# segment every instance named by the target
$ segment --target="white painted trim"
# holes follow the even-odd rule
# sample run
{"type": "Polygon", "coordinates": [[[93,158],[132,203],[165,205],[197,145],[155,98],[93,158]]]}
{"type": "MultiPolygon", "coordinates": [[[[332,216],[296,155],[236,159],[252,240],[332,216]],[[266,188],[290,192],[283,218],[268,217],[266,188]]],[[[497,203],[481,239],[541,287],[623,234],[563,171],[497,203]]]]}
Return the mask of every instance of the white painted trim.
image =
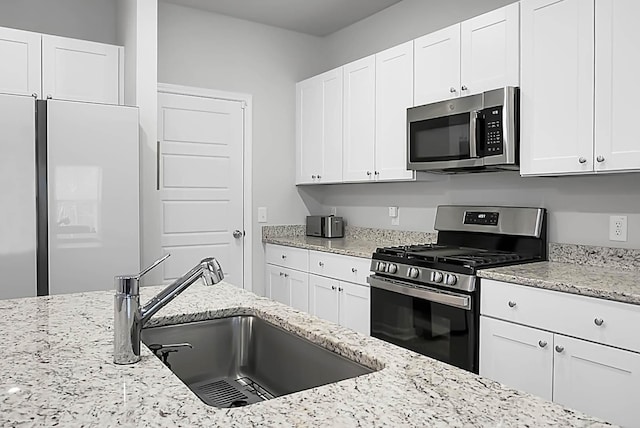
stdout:
{"type": "Polygon", "coordinates": [[[252,269],[253,236],[252,231],[252,153],[252,94],[230,92],[210,89],[178,85],[158,83],[158,92],[162,93],[219,99],[240,102],[244,103],[244,144],[243,169],[244,173],[243,194],[243,225],[245,233],[243,250],[244,280],[243,288],[253,292],[252,269]]]}

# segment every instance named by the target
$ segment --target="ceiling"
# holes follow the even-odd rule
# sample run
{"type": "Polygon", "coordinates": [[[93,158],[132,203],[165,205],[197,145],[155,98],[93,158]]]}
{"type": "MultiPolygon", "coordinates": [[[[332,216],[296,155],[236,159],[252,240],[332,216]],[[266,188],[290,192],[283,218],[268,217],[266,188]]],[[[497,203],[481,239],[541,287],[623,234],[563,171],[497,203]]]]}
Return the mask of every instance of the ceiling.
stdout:
{"type": "Polygon", "coordinates": [[[268,25],[321,37],[325,36],[339,30],[397,3],[402,0],[165,0],[171,3],[195,8],[268,25]]]}

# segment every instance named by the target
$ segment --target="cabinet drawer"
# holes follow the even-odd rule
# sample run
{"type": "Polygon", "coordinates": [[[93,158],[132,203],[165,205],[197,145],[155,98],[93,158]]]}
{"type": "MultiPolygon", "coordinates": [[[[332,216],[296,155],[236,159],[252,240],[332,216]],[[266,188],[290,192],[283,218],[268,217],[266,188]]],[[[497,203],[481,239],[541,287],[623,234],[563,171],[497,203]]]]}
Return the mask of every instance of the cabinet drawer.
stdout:
{"type": "Polygon", "coordinates": [[[560,292],[483,279],[481,287],[481,313],[485,315],[596,342],[634,351],[640,352],[640,335],[638,331],[640,324],[640,306],[560,292]]]}
{"type": "Polygon", "coordinates": [[[308,251],[303,249],[278,245],[266,244],[265,257],[266,263],[303,271],[308,271],[309,264],[308,251]]]}
{"type": "Polygon", "coordinates": [[[362,258],[334,254],[314,251],[309,251],[309,271],[314,274],[334,278],[345,281],[362,284],[367,284],[367,278],[370,272],[370,260],[362,258]]]}

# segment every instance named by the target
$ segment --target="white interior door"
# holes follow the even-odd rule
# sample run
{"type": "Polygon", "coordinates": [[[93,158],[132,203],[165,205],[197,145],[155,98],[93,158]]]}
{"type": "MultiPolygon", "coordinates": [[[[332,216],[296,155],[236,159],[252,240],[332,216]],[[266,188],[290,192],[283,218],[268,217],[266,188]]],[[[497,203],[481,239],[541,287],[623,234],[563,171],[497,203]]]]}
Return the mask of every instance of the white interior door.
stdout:
{"type": "Polygon", "coordinates": [[[100,290],[113,290],[114,276],[139,272],[139,176],[138,109],[133,107],[60,101],[47,101],[47,149],[49,264],[49,294],[56,294],[100,290]]]}
{"type": "Polygon", "coordinates": [[[223,268],[226,281],[239,287],[243,287],[243,223],[243,110],[241,102],[194,96],[160,93],[158,99],[158,185],[160,200],[159,214],[161,219],[160,246],[156,253],[173,254],[163,265],[162,281],[168,282],[181,276],[205,257],[217,257],[223,268]],[[234,231],[240,231],[240,236],[234,238],[234,231]]]}
{"type": "Polygon", "coordinates": [[[0,299],[26,297],[36,296],[36,174],[35,143],[35,98],[24,96],[0,95],[0,160],[0,273],[0,299]]]}

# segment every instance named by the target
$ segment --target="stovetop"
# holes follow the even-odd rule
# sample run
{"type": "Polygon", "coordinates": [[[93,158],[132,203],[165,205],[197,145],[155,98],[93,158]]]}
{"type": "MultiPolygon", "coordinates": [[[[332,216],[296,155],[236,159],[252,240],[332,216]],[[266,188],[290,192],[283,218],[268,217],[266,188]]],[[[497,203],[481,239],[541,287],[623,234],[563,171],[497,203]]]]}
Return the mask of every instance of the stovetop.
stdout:
{"type": "Polygon", "coordinates": [[[384,259],[388,261],[395,261],[398,263],[406,263],[419,266],[427,267],[437,264],[441,266],[444,265],[459,266],[469,268],[477,268],[508,264],[529,261],[537,259],[534,255],[505,251],[489,250],[485,249],[434,244],[387,247],[377,249],[376,254],[381,255],[385,255],[384,259]]]}

